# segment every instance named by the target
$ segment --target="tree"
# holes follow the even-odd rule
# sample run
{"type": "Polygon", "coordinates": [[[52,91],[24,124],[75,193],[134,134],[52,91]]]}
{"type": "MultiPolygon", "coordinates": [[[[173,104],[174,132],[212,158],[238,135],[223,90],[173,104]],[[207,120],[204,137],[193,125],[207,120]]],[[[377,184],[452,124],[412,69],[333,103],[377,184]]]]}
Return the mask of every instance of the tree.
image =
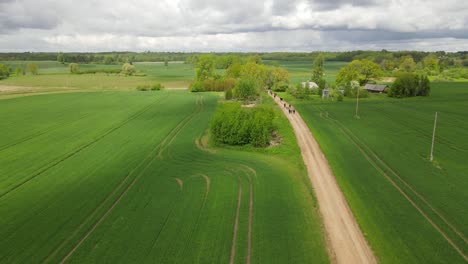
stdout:
{"type": "Polygon", "coordinates": [[[4,64],[0,64],[0,80],[3,79],[5,79],[9,77],[10,75],[10,68],[6,65],[4,64]]]}
{"type": "Polygon", "coordinates": [[[268,79],[269,71],[267,66],[260,64],[259,64],[252,62],[248,62],[248,63],[242,66],[240,73],[240,78],[245,79],[255,80],[256,83],[258,88],[263,88],[268,85],[268,79]]]}
{"type": "Polygon", "coordinates": [[[438,58],[433,55],[429,55],[423,59],[423,64],[425,72],[426,72],[430,75],[436,75],[440,73],[439,60],[438,58]]]}
{"type": "Polygon", "coordinates": [[[399,98],[415,96],[428,96],[430,92],[430,81],[426,75],[417,75],[413,73],[402,73],[398,75],[395,81],[392,85],[388,93],[389,97],[395,97],[399,98]]]}
{"type": "Polygon", "coordinates": [[[343,86],[352,81],[358,81],[361,85],[365,84],[372,78],[378,78],[383,74],[381,69],[379,65],[371,61],[367,60],[355,60],[350,63],[344,67],[338,72],[336,80],[338,84],[343,85],[343,86]]]}
{"type": "Polygon", "coordinates": [[[75,63],[70,63],[69,65],[69,69],[70,73],[75,74],[79,73],[79,64],[75,63]]]}
{"type": "Polygon", "coordinates": [[[57,54],[57,62],[64,64],[65,62],[65,57],[63,53],[61,52],[57,54]]]}
{"type": "Polygon", "coordinates": [[[286,89],[289,85],[289,72],[286,70],[282,68],[278,67],[271,67],[269,70],[268,78],[267,83],[268,88],[272,88],[273,90],[280,91],[286,91],[286,89]]]}
{"type": "Polygon", "coordinates": [[[401,58],[401,61],[399,69],[406,72],[412,72],[415,70],[416,66],[416,64],[412,56],[410,55],[408,55],[401,58]]]}
{"type": "Polygon", "coordinates": [[[19,75],[23,74],[24,70],[20,67],[18,66],[17,68],[16,66],[15,73],[16,76],[21,76],[19,75]]]}
{"type": "Polygon", "coordinates": [[[136,72],[135,67],[136,66],[129,64],[131,63],[127,63],[123,64],[121,73],[127,76],[132,75],[136,72]]]}
{"type": "Polygon", "coordinates": [[[167,68],[169,64],[168,60],[166,57],[164,60],[164,66],[167,68]]]}
{"type": "Polygon", "coordinates": [[[318,84],[322,80],[324,73],[324,58],[322,54],[319,54],[315,59],[314,61],[312,75],[312,81],[313,81],[318,84]]]}
{"type": "Polygon", "coordinates": [[[226,73],[226,75],[227,77],[236,78],[240,77],[240,75],[242,68],[242,64],[241,64],[238,62],[232,64],[227,68],[226,73]]]}
{"type": "Polygon", "coordinates": [[[214,70],[214,59],[212,55],[203,55],[198,58],[196,74],[196,80],[201,81],[205,80],[213,76],[214,70]]]}
{"type": "Polygon", "coordinates": [[[39,74],[38,73],[38,68],[37,64],[33,63],[28,63],[27,66],[28,71],[32,74],[35,75],[39,74]]]}
{"type": "Polygon", "coordinates": [[[261,58],[258,54],[254,54],[256,55],[251,56],[248,58],[248,62],[252,62],[256,64],[263,64],[263,62],[261,58]]]}
{"type": "Polygon", "coordinates": [[[242,79],[238,81],[233,90],[233,97],[238,98],[244,100],[251,100],[255,99],[258,95],[259,94],[257,86],[257,83],[252,79],[242,79]]]}

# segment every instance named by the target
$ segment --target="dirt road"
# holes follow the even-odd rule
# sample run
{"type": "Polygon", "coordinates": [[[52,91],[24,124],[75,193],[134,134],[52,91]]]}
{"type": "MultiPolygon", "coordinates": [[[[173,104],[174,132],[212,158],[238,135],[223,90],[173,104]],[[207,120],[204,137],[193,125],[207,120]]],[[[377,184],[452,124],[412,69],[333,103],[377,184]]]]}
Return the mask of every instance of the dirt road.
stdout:
{"type": "Polygon", "coordinates": [[[283,111],[292,125],[306,165],[309,177],[315,192],[326,231],[329,248],[331,252],[331,261],[337,263],[357,263],[361,264],[366,263],[377,263],[376,259],[366,241],[348,205],[346,200],[339,187],[327,161],[318,144],[306,124],[298,113],[290,114],[278,97],[276,97],[275,101],[283,111]]]}

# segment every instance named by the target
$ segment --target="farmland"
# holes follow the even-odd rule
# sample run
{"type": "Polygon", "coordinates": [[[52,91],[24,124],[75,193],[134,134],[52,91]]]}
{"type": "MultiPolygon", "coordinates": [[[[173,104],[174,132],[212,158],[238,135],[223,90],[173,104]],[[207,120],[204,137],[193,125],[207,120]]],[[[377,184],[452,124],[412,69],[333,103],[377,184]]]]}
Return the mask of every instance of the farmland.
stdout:
{"type": "Polygon", "coordinates": [[[296,107],[306,121],[325,154],[361,228],[381,263],[465,263],[468,252],[467,236],[468,232],[468,212],[466,207],[468,182],[466,178],[468,150],[468,116],[466,112],[468,99],[467,83],[433,83],[432,96],[427,98],[395,99],[388,98],[384,95],[376,95],[360,101],[360,119],[354,118],[355,108],[355,100],[347,99],[343,102],[322,101],[317,98],[310,100],[296,100],[287,97],[296,107]],[[437,110],[439,114],[435,140],[434,162],[429,161],[434,114],[437,110]]]}
{"type": "MultiPolygon", "coordinates": [[[[34,63],[38,65],[39,71],[39,75],[33,75],[29,74],[18,76],[13,76],[5,80],[0,81],[0,85],[8,85],[32,87],[41,87],[43,91],[80,90],[94,91],[107,90],[132,90],[139,85],[161,83],[169,88],[186,88],[194,76],[194,69],[192,65],[176,62],[170,62],[166,68],[163,63],[141,62],[134,63],[136,70],[144,76],[120,76],[113,74],[100,73],[92,74],[70,74],[68,66],[54,61],[27,62],[11,61],[1,62],[7,65],[14,69],[18,66],[23,66],[29,63],[34,63]]],[[[121,65],[81,64],[80,65],[80,70],[117,70],[121,68],[121,65]]]]}
{"type": "MultiPolygon", "coordinates": [[[[281,67],[287,69],[290,74],[290,80],[294,85],[302,81],[310,80],[311,76],[311,72],[313,65],[313,61],[311,60],[309,61],[266,61],[265,64],[270,64],[275,63],[281,67]]],[[[338,72],[341,68],[347,64],[347,62],[327,61],[324,66],[325,73],[324,78],[328,83],[334,83],[338,72]]]]}
{"type": "Polygon", "coordinates": [[[175,262],[192,263],[327,263],[328,258],[316,205],[292,130],[284,116],[278,115],[275,121],[283,138],[282,145],[261,150],[245,148],[211,148],[206,137],[206,128],[219,99],[219,95],[207,93],[200,95],[179,91],[143,92],[108,92],[50,94],[0,100],[1,131],[0,152],[0,263],[103,263],[171,263],[175,262]]]}

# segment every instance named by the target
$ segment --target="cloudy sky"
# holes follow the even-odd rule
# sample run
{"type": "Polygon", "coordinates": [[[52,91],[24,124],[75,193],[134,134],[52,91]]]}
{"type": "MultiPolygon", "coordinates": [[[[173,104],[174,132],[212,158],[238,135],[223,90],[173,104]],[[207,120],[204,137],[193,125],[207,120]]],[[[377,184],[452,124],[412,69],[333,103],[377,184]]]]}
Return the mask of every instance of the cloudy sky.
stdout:
{"type": "Polygon", "coordinates": [[[451,51],[468,50],[468,1],[460,0],[322,0],[165,0],[17,0],[0,0],[0,52],[27,51],[115,51],[120,50],[143,51],[271,51],[334,51],[364,49],[377,50],[442,50],[451,51]]]}

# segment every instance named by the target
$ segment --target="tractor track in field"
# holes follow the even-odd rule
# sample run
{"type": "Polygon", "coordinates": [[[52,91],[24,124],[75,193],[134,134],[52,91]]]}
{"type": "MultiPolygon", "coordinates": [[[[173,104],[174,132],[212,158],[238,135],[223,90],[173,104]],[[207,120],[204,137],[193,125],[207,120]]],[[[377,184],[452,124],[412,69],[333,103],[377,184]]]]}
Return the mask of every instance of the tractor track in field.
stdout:
{"type": "Polygon", "coordinates": [[[205,180],[205,184],[206,188],[205,193],[203,197],[203,202],[198,211],[197,219],[196,220],[192,229],[189,235],[188,234],[189,238],[183,250],[181,254],[185,254],[184,253],[187,249],[188,245],[190,245],[193,240],[193,235],[196,231],[198,228],[202,214],[203,210],[205,207],[209,192],[210,192],[210,186],[211,182],[210,177],[205,174],[200,173],[191,177],[201,177],[205,180]]]}
{"type": "Polygon", "coordinates": [[[27,183],[63,162],[74,156],[79,153],[83,150],[91,146],[104,138],[113,132],[119,129],[134,119],[138,117],[144,113],[148,110],[154,105],[159,102],[161,98],[159,98],[156,101],[146,106],[139,110],[128,118],[122,121],[117,125],[107,130],[102,134],[93,140],[83,145],[59,159],[50,163],[31,176],[27,178],[18,184],[14,186],[4,193],[0,194],[0,199],[12,192],[23,186],[27,183]]]}
{"type": "MultiPolygon", "coordinates": [[[[378,108],[380,113],[382,113],[393,121],[395,121],[399,123],[405,127],[409,128],[416,132],[418,134],[429,140],[433,139],[432,138],[432,134],[428,133],[425,131],[412,126],[412,123],[408,122],[398,119],[393,119],[390,113],[386,112],[382,107],[373,106],[377,108],[378,108]]],[[[456,151],[468,152],[468,150],[463,148],[457,147],[456,144],[446,139],[441,137],[436,133],[435,140],[439,142],[456,151]]]]}
{"type": "MultiPolygon", "coordinates": [[[[246,177],[248,182],[249,192],[248,196],[249,198],[248,205],[247,238],[246,259],[245,257],[246,264],[251,264],[252,234],[253,212],[253,190],[252,175],[256,177],[256,171],[250,167],[246,165],[242,164],[235,164],[242,167],[241,171],[246,177]]],[[[238,201],[238,206],[236,210],[236,214],[234,226],[233,231],[233,240],[231,250],[230,263],[233,263],[235,260],[236,248],[238,232],[238,226],[240,211],[242,197],[242,185],[241,176],[238,175],[239,188],[238,201]]],[[[230,173],[234,174],[239,173],[238,171],[233,171],[230,173]]]]}
{"type": "Polygon", "coordinates": [[[377,263],[376,259],[357,223],[343,193],[342,193],[330,167],[320,147],[306,124],[297,111],[295,114],[290,114],[283,106],[279,99],[274,98],[275,103],[279,106],[290,122],[294,130],[311,183],[312,183],[326,231],[327,239],[327,245],[330,251],[330,257],[333,262],[342,263],[377,263]]]}
{"type": "MultiPolygon", "coordinates": [[[[250,264],[251,262],[251,258],[252,238],[252,232],[253,212],[253,189],[251,176],[252,175],[248,174],[249,184],[249,210],[248,221],[247,248],[246,264],[250,264]]],[[[256,171],[255,174],[256,176],[256,171]]]]}
{"type": "Polygon", "coordinates": [[[239,218],[241,204],[242,198],[242,184],[240,178],[240,176],[238,176],[238,181],[239,187],[237,201],[237,205],[235,219],[233,229],[233,237],[232,241],[230,259],[229,264],[234,264],[236,249],[236,245],[238,232],[239,218]]]}
{"type": "MultiPolygon", "coordinates": [[[[113,194],[117,192],[120,188],[134,172],[142,166],[144,166],[142,169],[124,189],[121,193],[113,203],[108,209],[94,224],[88,231],[59,263],[65,263],[67,260],[91,234],[97,227],[117,205],[123,197],[131,188],[144,173],[149,166],[153,163],[153,161],[160,157],[159,155],[167,142],[171,142],[171,138],[175,138],[183,127],[200,111],[196,111],[191,114],[187,117],[182,120],[175,128],[171,130],[165,138],[146,156],[144,160],[135,167],[121,182],[114,190],[98,207],[102,207],[110,198],[113,194]],[[155,153],[159,150],[158,154],[155,153]],[[145,163],[147,163],[145,167],[145,163]]],[[[92,215],[89,215],[79,228],[84,226],[85,223],[88,222],[92,215]]],[[[75,235],[79,232],[78,228],[74,233],[75,235]]],[[[57,249],[51,254],[55,254],[59,249],[57,249]]],[[[96,208],[94,212],[98,211],[99,208],[96,208]]],[[[67,242],[73,237],[69,237],[67,242]]],[[[63,247],[64,243],[58,247],[63,247]]],[[[44,261],[45,263],[49,257],[44,261]]],[[[197,102],[198,105],[198,99],[197,102]]]]}
{"type": "Polygon", "coordinates": [[[86,117],[92,115],[89,113],[82,116],[77,119],[67,122],[59,124],[53,125],[47,128],[26,136],[14,142],[1,146],[0,147],[0,152],[2,152],[10,148],[33,139],[42,135],[46,134],[59,127],[62,127],[67,126],[86,118],[86,117]]]}
{"type": "Polygon", "coordinates": [[[462,232],[457,229],[453,223],[452,223],[430,203],[426,199],[425,197],[415,190],[413,186],[408,183],[385,162],[369,147],[364,143],[339,121],[330,117],[325,118],[336,123],[341,132],[351,141],[366,159],[391,185],[395,187],[400,194],[418,211],[439,234],[451,245],[453,249],[463,257],[465,261],[468,261],[468,257],[464,253],[462,249],[452,239],[449,235],[445,233],[439,225],[413,200],[395,181],[392,177],[385,172],[386,169],[394,178],[404,185],[410,192],[418,198],[437,216],[446,224],[448,228],[452,231],[462,240],[467,244],[467,239],[462,232]]]}
{"type": "Polygon", "coordinates": [[[360,146],[360,150],[365,151],[362,154],[369,156],[365,153],[366,149],[374,158],[374,163],[378,165],[376,162],[380,163],[383,168],[379,167],[383,171],[385,169],[391,173],[395,178],[411,191],[411,193],[417,197],[452,230],[455,233],[466,243],[468,243],[468,239],[464,236],[462,232],[456,228],[454,224],[452,223],[440,212],[421,194],[410,184],[402,178],[402,176],[398,173],[376,153],[366,144],[361,140],[349,129],[338,120],[330,117],[326,118],[331,120],[337,124],[344,135],[345,134],[356,146],[356,144],[360,146]]]}

